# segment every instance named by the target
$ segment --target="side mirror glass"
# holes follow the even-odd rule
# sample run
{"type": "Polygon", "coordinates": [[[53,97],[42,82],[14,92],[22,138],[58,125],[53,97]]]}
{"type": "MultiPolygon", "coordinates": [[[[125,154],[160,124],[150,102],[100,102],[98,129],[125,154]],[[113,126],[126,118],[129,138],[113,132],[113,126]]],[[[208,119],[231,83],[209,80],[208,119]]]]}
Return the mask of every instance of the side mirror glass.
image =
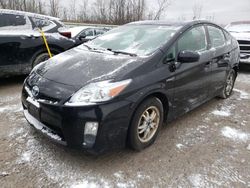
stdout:
{"type": "Polygon", "coordinates": [[[197,52],[186,50],[182,51],[178,54],[178,56],[177,61],[183,63],[191,63],[199,61],[200,57],[200,54],[197,52]]]}

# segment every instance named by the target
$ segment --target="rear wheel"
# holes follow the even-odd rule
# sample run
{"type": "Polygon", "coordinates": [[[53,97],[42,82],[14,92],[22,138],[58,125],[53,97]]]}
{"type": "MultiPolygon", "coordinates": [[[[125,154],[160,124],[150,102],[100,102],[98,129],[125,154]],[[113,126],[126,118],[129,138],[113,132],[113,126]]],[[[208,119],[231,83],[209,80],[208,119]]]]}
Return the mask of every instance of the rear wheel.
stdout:
{"type": "Polygon", "coordinates": [[[232,93],[234,87],[236,76],[236,72],[232,69],[229,73],[227,77],[225,85],[220,95],[218,96],[224,99],[228,98],[232,93]]]}
{"type": "Polygon", "coordinates": [[[129,132],[129,142],[131,147],[136,150],[139,151],[151,145],[155,140],[158,134],[163,122],[163,107],[161,101],[157,98],[153,97],[146,100],[138,107],[133,118],[129,132]]]}
{"type": "Polygon", "coordinates": [[[32,69],[33,68],[37,65],[49,59],[50,57],[48,53],[41,53],[43,54],[39,54],[35,59],[32,65],[32,69]]]}

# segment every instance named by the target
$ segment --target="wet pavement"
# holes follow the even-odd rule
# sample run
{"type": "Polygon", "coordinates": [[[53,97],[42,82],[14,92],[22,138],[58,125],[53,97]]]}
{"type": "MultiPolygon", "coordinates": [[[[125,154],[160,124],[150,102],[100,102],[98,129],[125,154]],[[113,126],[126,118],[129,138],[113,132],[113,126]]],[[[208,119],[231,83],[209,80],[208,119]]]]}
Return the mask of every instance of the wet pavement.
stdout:
{"type": "Polygon", "coordinates": [[[214,99],[171,123],[163,127],[155,144],[141,152],[135,152],[128,149],[112,152],[99,156],[93,156],[55,144],[30,127],[23,116],[20,100],[20,93],[24,77],[0,80],[0,187],[122,187],[240,187],[250,187],[250,70],[239,74],[233,95],[228,100],[214,99]]]}

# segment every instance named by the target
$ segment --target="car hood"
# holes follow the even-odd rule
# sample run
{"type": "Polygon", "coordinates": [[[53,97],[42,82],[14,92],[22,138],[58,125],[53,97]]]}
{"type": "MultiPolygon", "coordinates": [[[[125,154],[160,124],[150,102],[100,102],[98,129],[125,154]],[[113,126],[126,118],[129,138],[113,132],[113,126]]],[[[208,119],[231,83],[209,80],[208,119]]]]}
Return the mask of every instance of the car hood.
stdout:
{"type": "Polygon", "coordinates": [[[103,52],[91,51],[88,50],[83,47],[78,47],[70,50],[59,55],[55,56],[47,61],[38,66],[36,70],[38,74],[47,79],[59,83],[79,87],[86,85],[87,83],[104,80],[117,79],[121,78],[131,71],[136,68],[143,63],[143,58],[136,57],[132,57],[127,55],[114,55],[114,53],[108,51],[103,52]]]}
{"type": "Polygon", "coordinates": [[[231,32],[232,37],[233,36],[238,40],[249,40],[250,42],[250,32],[243,32],[241,33],[231,32]]]}

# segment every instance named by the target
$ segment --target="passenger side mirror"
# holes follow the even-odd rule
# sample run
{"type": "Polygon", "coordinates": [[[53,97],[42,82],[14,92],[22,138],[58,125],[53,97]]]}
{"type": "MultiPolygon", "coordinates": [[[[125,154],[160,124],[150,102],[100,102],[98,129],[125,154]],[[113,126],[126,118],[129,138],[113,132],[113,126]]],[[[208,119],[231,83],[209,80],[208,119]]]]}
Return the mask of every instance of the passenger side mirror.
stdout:
{"type": "Polygon", "coordinates": [[[86,35],[83,34],[79,36],[79,40],[81,40],[86,39],[86,35]]]}
{"type": "Polygon", "coordinates": [[[183,63],[191,63],[199,61],[200,57],[199,53],[197,52],[185,50],[183,51],[181,51],[178,55],[177,61],[183,63]]]}

